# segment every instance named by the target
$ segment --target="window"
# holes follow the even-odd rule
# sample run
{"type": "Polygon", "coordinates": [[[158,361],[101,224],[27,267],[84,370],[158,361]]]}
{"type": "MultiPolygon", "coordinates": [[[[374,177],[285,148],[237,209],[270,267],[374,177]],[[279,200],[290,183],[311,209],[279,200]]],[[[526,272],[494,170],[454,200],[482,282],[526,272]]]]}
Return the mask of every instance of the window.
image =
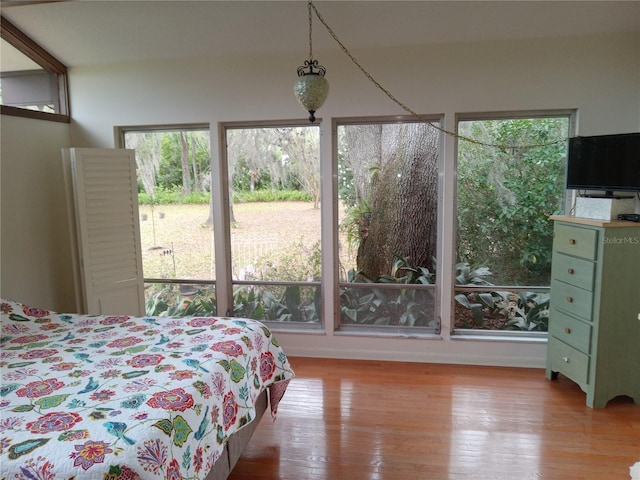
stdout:
{"type": "Polygon", "coordinates": [[[294,325],[315,328],[321,325],[321,254],[320,237],[321,227],[319,126],[264,124],[257,125],[228,124],[224,126],[227,168],[229,176],[231,269],[233,289],[233,315],[277,323],[278,328],[294,325]]]}
{"type": "Polygon", "coordinates": [[[361,331],[375,329],[381,332],[406,332],[410,329],[431,333],[439,332],[436,288],[438,284],[436,276],[438,235],[438,183],[442,133],[436,128],[438,120],[434,118],[433,123],[409,121],[339,121],[337,129],[339,220],[339,261],[340,329],[361,331]]]}
{"type": "Polygon", "coordinates": [[[571,112],[505,117],[459,117],[458,124],[459,139],[457,157],[457,227],[454,313],[456,331],[474,330],[542,332],[547,331],[552,239],[553,226],[548,216],[563,212],[565,201],[564,179],[568,139],[571,126],[571,112]]]}
{"type": "Polygon", "coordinates": [[[272,323],[280,329],[290,326],[319,328],[321,323],[320,172],[319,127],[264,122],[259,125],[220,124],[224,136],[223,157],[219,163],[211,161],[209,127],[204,125],[141,127],[120,127],[121,145],[136,151],[142,258],[145,286],[146,313],[150,315],[190,315],[223,314],[252,318],[272,323]]]}
{"type": "Polygon", "coordinates": [[[145,300],[147,314],[190,315],[216,314],[214,240],[211,189],[211,160],[209,130],[208,126],[188,126],[184,127],[160,127],[153,129],[122,129],[123,143],[125,148],[135,149],[138,181],[138,195],[143,269],[145,280],[145,300]]]}
{"type": "MultiPolygon", "coordinates": [[[[124,145],[137,151],[144,277],[147,287],[147,314],[223,314],[259,319],[278,329],[322,329],[322,278],[336,294],[336,327],[340,332],[391,335],[432,335],[440,333],[442,281],[440,216],[442,211],[443,136],[439,116],[422,120],[396,118],[333,120],[335,163],[333,170],[338,198],[335,231],[336,261],[321,261],[320,127],[296,122],[234,122],[220,124],[220,161],[211,162],[208,126],[200,125],[148,128],[123,128],[124,145]],[[336,273],[323,272],[322,265],[337,265],[336,273]]],[[[456,168],[456,237],[450,240],[455,250],[455,276],[450,288],[453,293],[452,333],[546,336],[552,229],[548,216],[562,212],[565,203],[564,168],[573,112],[565,111],[539,114],[459,117],[456,168]]]]}
{"type": "Polygon", "coordinates": [[[66,67],[3,17],[1,17],[1,41],[2,67],[0,73],[0,98],[2,106],[2,114],[20,116],[66,122],[70,122],[68,102],[67,81],[67,72],[66,67]]]}

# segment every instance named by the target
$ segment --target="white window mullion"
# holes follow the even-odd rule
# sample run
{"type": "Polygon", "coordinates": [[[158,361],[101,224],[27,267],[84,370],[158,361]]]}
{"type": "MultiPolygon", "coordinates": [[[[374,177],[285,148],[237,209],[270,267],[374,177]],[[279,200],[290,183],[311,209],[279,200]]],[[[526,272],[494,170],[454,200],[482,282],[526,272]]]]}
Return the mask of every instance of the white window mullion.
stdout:
{"type": "Polygon", "coordinates": [[[323,298],[322,306],[325,331],[329,335],[339,327],[340,319],[339,290],[338,285],[339,272],[337,227],[338,223],[337,164],[337,137],[331,133],[336,132],[336,123],[333,119],[332,122],[320,123],[320,154],[322,214],[321,227],[323,298]]]}
{"type": "MultiPolygon", "coordinates": [[[[455,255],[455,215],[456,155],[457,143],[455,137],[451,135],[442,135],[443,151],[440,157],[440,186],[439,190],[441,197],[439,202],[440,230],[441,234],[438,246],[438,258],[442,259],[438,264],[437,278],[442,279],[439,283],[440,291],[440,302],[438,314],[441,322],[440,335],[445,339],[449,339],[452,331],[452,317],[453,295],[455,255]]],[[[456,129],[456,119],[454,115],[444,115],[444,129],[450,132],[456,129]]]]}
{"type": "Polygon", "coordinates": [[[233,297],[231,251],[230,225],[229,178],[226,150],[226,128],[219,124],[218,135],[211,135],[211,161],[212,183],[211,193],[213,201],[213,227],[215,234],[216,293],[217,309],[217,315],[233,315],[233,297]]]}

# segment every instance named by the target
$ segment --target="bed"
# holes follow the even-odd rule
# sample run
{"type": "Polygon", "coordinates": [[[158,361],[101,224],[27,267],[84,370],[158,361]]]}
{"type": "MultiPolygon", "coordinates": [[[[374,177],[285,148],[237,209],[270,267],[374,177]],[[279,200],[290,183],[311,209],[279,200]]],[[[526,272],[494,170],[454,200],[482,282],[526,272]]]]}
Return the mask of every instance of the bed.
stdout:
{"type": "Polygon", "coordinates": [[[169,479],[216,480],[226,478],[266,409],[275,417],[279,402],[294,374],[287,358],[274,336],[266,326],[255,320],[223,317],[189,317],[183,318],[79,315],[56,313],[0,298],[1,323],[0,448],[0,478],[21,480],[84,479],[169,479]]]}

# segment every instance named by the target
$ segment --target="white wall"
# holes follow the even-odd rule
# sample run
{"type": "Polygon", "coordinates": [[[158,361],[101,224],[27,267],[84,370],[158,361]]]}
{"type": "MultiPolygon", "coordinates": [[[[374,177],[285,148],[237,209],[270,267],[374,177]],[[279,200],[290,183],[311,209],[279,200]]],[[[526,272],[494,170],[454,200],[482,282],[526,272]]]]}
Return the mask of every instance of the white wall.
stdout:
{"type": "Polygon", "coordinates": [[[61,155],[61,149],[69,146],[69,124],[16,117],[3,115],[0,166],[1,203],[0,228],[0,296],[44,308],[68,311],[72,310],[75,304],[71,265],[71,255],[61,155]]]}
{"type": "MultiPolygon", "coordinates": [[[[638,34],[471,44],[438,44],[429,46],[353,52],[378,81],[402,101],[419,113],[443,113],[568,108],[579,108],[579,133],[585,135],[636,131],[640,126],[640,39],[638,34]]],[[[209,122],[213,129],[218,121],[305,118],[292,93],[297,68],[307,57],[303,43],[298,56],[269,56],[234,58],[190,59],[172,63],[156,62],[76,68],[69,73],[73,116],[72,140],[75,146],[113,146],[113,125],[152,124],[167,122],[209,122]]],[[[405,113],[372,85],[341,51],[315,52],[315,56],[326,68],[331,90],[327,101],[318,114],[326,119],[330,117],[372,115],[393,115],[405,113]]]]}
{"type": "MultiPolygon", "coordinates": [[[[640,130],[640,37],[636,34],[471,44],[441,44],[419,47],[358,51],[352,52],[380,83],[416,112],[427,114],[443,114],[448,128],[453,129],[455,113],[574,108],[578,110],[578,133],[585,135],[636,131],[640,130]]],[[[240,58],[188,59],[172,63],[141,63],[70,69],[71,108],[74,120],[71,127],[71,146],[96,147],[114,147],[113,126],[203,122],[211,124],[214,156],[217,151],[217,122],[248,120],[307,118],[291,94],[297,68],[306,58],[304,39],[300,39],[300,54],[296,56],[267,56],[240,58]]],[[[546,344],[531,342],[504,342],[454,339],[445,331],[442,339],[386,339],[337,335],[329,330],[324,334],[303,334],[281,333],[277,336],[291,355],[302,355],[515,365],[541,367],[544,363],[546,344]]],[[[371,84],[339,50],[313,53],[326,68],[331,89],[327,103],[316,115],[324,120],[323,133],[330,135],[330,117],[401,115],[405,113],[371,84]]],[[[449,178],[442,215],[445,247],[451,243],[453,219],[451,182],[449,178]]],[[[449,166],[453,164],[453,141],[445,141],[445,160],[449,166]]],[[[450,292],[443,295],[444,313],[448,315],[450,292]]],[[[38,182],[48,183],[41,175],[38,182]]],[[[60,212],[56,219],[65,219],[60,212]]]]}

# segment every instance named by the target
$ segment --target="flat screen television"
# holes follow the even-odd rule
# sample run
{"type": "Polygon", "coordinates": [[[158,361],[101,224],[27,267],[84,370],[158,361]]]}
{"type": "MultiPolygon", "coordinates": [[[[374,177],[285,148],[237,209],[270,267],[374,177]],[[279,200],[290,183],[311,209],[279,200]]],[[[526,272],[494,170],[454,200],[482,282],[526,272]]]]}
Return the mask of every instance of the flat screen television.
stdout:
{"type": "Polygon", "coordinates": [[[571,189],[589,191],[599,191],[603,193],[587,195],[602,197],[614,197],[616,192],[640,192],[640,133],[621,134],[590,136],[578,136],[569,139],[569,143],[566,176],[566,188],[571,189]]]}

